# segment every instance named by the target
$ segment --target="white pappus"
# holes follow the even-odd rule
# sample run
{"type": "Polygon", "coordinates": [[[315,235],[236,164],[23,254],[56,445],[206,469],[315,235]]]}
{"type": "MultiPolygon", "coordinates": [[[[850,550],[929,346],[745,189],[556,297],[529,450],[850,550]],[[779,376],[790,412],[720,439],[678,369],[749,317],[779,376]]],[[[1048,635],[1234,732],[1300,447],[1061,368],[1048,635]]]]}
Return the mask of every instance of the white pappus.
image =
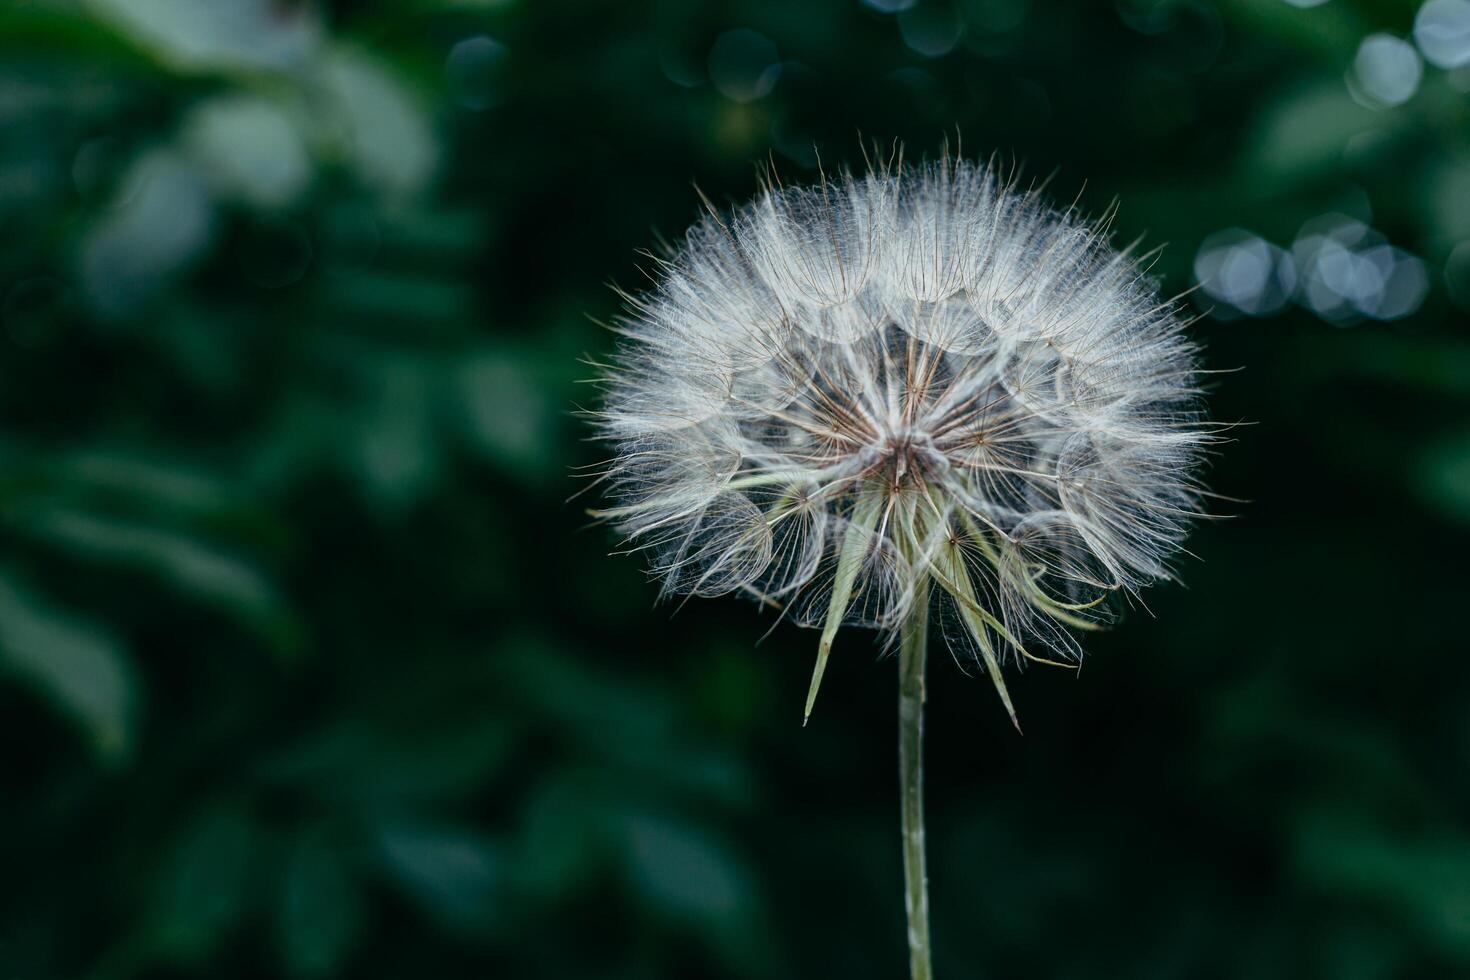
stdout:
{"type": "Polygon", "coordinates": [[[600,513],[647,553],[666,593],[713,595],[741,591],[822,632],[807,714],[840,625],[875,626],[893,636],[918,606],[940,626],[959,662],[983,664],[1014,720],[1001,666],[1021,658],[1074,666],[1082,653],[1073,632],[1104,624],[1122,596],[1164,576],[1201,501],[1197,464],[1214,435],[1201,412],[1195,351],[1175,301],[1161,300],[1139,257],[1109,247],[1105,231],[987,167],[946,156],[929,164],[878,163],[862,175],[823,176],[813,186],[787,187],[768,177],[756,199],[726,215],[712,208],[652,270],[653,288],[626,299],[617,351],[603,369],[604,399],[595,423],[616,454],[603,471],[614,504],[600,513]]]}

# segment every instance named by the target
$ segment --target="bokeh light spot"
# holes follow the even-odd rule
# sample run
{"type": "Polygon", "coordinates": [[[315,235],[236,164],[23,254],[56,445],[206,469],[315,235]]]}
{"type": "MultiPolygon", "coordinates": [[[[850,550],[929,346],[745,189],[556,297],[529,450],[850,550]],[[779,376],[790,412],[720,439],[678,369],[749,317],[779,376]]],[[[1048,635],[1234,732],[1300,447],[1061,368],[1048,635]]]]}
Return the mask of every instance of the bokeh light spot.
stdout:
{"type": "Polygon", "coordinates": [[[1414,22],[1413,33],[1414,39],[1425,60],[1439,68],[1452,69],[1470,64],[1470,0],[1430,0],[1420,8],[1414,22]]]}
{"type": "Polygon", "coordinates": [[[1459,243],[1452,251],[1446,262],[1443,275],[1450,297],[1458,307],[1470,313],[1470,239],[1459,243]]]}
{"type": "Polygon", "coordinates": [[[670,46],[659,49],[659,65],[662,72],[669,81],[683,88],[694,88],[706,82],[705,70],[699,59],[682,48],[670,46]]]}
{"type": "Polygon", "coordinates": [[[506,46],[486,35],[477,35],[460,41],[451,48],[445,63],[445,72],[458,104],[472,110],[483,110],[495,104],[501,98],[501,75],[507,50],[506,46]]]}
{"type": "Polygon", "coordinates": [[[1373,267],[1379,274],[1379,287],[1374,293],[1360,298],[1356,306],[1365,315],[1382,320],[1395,320],[1417,312],[1428,292],[1428,276],[1423,261],[1393,246],[1382,245],[1362,253],[1360,259],[1373,267]]]}
{"type": "Polygon", "coordinates": [[[1232,228],[1211,235],[1203,241],[1196,255],[1194,267],[1196,280],[1208,295],[1239,312],[1252,316],[1266,316],[1277,312],[1286,306],[1296,286],[1295,269],[1284,251],[1247,230],[1232,228]]]}
{"type": "Polygon", "coordinates": [[[726,98],[738,103],[747,103],[768,95],[774,87],[781,69],[776,45],[767,37],[755,31],[743,28],[728,31],[718,37],[711,49],[708,60],[710,78],[716,89],[726,98]]]}
{"type": "Polygon", "coordinates": [[[963,32],[963,23],[946,4],[928,2],[900,13],[897,19],[900,33],[906,45],[918,54],[931,58],[941,57],[951,52],[958,43],[963,32]]]}
{"type": "Polygon", "coordinates": [[[1418,311],[1428,292],[1428,276],[1422,260],[1386,243],[1384,237],[1361,221],[1332,212],[1305,222],[1291,248],[1300,281],[1299,301],[1321,317],[1335,323],[1347,324],[1364,317],[1382,320],[1398,319],[1418,311]]]}
{"type": "Polygon", "coordinates": [[[896,13],[910,9],[917,5],[918,0],[860,0],[864,5],[883,13],[896,13]]]}
{"type": "Polygon", "coordinates": [[[1416,92],[1422,79],[1423,66],[1416,49],[1406,41],[1391,34],[1378,33],[1369,36],[1363,40],[1354,59],[1350,87],[1355,97],[1370,107],[1377,108],[1396,106],[1409,100],[1416,92]]]}

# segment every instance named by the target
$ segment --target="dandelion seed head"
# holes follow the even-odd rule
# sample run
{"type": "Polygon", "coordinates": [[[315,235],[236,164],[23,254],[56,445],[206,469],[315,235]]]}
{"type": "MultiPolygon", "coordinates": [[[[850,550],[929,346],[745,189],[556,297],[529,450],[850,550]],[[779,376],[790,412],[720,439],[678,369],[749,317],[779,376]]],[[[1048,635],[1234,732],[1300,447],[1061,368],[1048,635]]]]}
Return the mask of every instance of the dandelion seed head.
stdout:
{"type": "Polygon", "coordinates": [[[596,425],[616,451],[604,474],[614,506],[603,512],[649,560],[652,573],[667,594],[746,594],[823,633],[822,657],[844,623],[894,632],[917,603],[930,603],[960,663],[983,663],[1005,696],[997,664],[1021,658],[1076,663],[1081,653],[1075,633],[1107,622],[1122,596],[1167,575],[1202,493],[1195,472],[1211,436],[1199,405],[1194,352],[1175,302],[1161,300],[1138,257],[1109,247],[1105,231],[989,167],[946,158],[920,166],[877,165],[864,175],[827,175],[811,186],[785,187],[768,178],[756,199],[725,214],[712,208],[652,270],[653,288],[628,300],[596,425]]]}

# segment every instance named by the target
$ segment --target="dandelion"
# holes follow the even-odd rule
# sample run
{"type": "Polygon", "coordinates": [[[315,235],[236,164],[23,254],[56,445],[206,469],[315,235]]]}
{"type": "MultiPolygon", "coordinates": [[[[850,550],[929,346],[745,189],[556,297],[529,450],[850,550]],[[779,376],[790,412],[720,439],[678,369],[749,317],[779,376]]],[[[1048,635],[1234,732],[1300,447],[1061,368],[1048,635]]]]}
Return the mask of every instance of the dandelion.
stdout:
{"type": "Polygon", "coordinates": [[[1074,667],[1082,656],[1076,633],[1101,626],[1141,586],[1164,577],[1203,493],[1193,474],[1211,435],[1199,406],[1194,352],[1175,302],[1160,300],[1139,256],[1109,248],[1105,231],[990,168],[946,156],[928,165],[876,162],[863,175],[822,176],[814,186],[786,187],[769,176],[755,200],[724,215],[713,207],[652,270],[653,288],[627,302],[596,425],[617,452],[603,473],[615,504],[603,512],[648,559],[665,594],[747,594],[787,619],[821,631],[804,717],[810,716],[840,626],[874,627],[900,654],[900,768],[912,976],[930,977],[920,762],[925,655],[931,623],[962,666],[982,666],[1015,723],[1002,668],[1027,660],[1074,667]]]}

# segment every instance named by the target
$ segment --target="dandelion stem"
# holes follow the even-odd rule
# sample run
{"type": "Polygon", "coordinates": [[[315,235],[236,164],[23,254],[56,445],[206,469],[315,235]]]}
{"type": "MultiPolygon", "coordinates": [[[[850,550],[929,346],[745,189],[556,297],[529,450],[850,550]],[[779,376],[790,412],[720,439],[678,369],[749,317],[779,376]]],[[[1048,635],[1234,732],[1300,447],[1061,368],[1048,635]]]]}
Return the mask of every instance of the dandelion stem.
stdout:
{"type": "Polygon", "coordinates": [[[923,707],[925,696],[924,677],[928,627],[928,584],[926,580],[920,587],[913,611],[902,625],[899,665],[899,765],[908,937],[912,980],[932,980],[922,783],[922,747],[923,707]]]}

